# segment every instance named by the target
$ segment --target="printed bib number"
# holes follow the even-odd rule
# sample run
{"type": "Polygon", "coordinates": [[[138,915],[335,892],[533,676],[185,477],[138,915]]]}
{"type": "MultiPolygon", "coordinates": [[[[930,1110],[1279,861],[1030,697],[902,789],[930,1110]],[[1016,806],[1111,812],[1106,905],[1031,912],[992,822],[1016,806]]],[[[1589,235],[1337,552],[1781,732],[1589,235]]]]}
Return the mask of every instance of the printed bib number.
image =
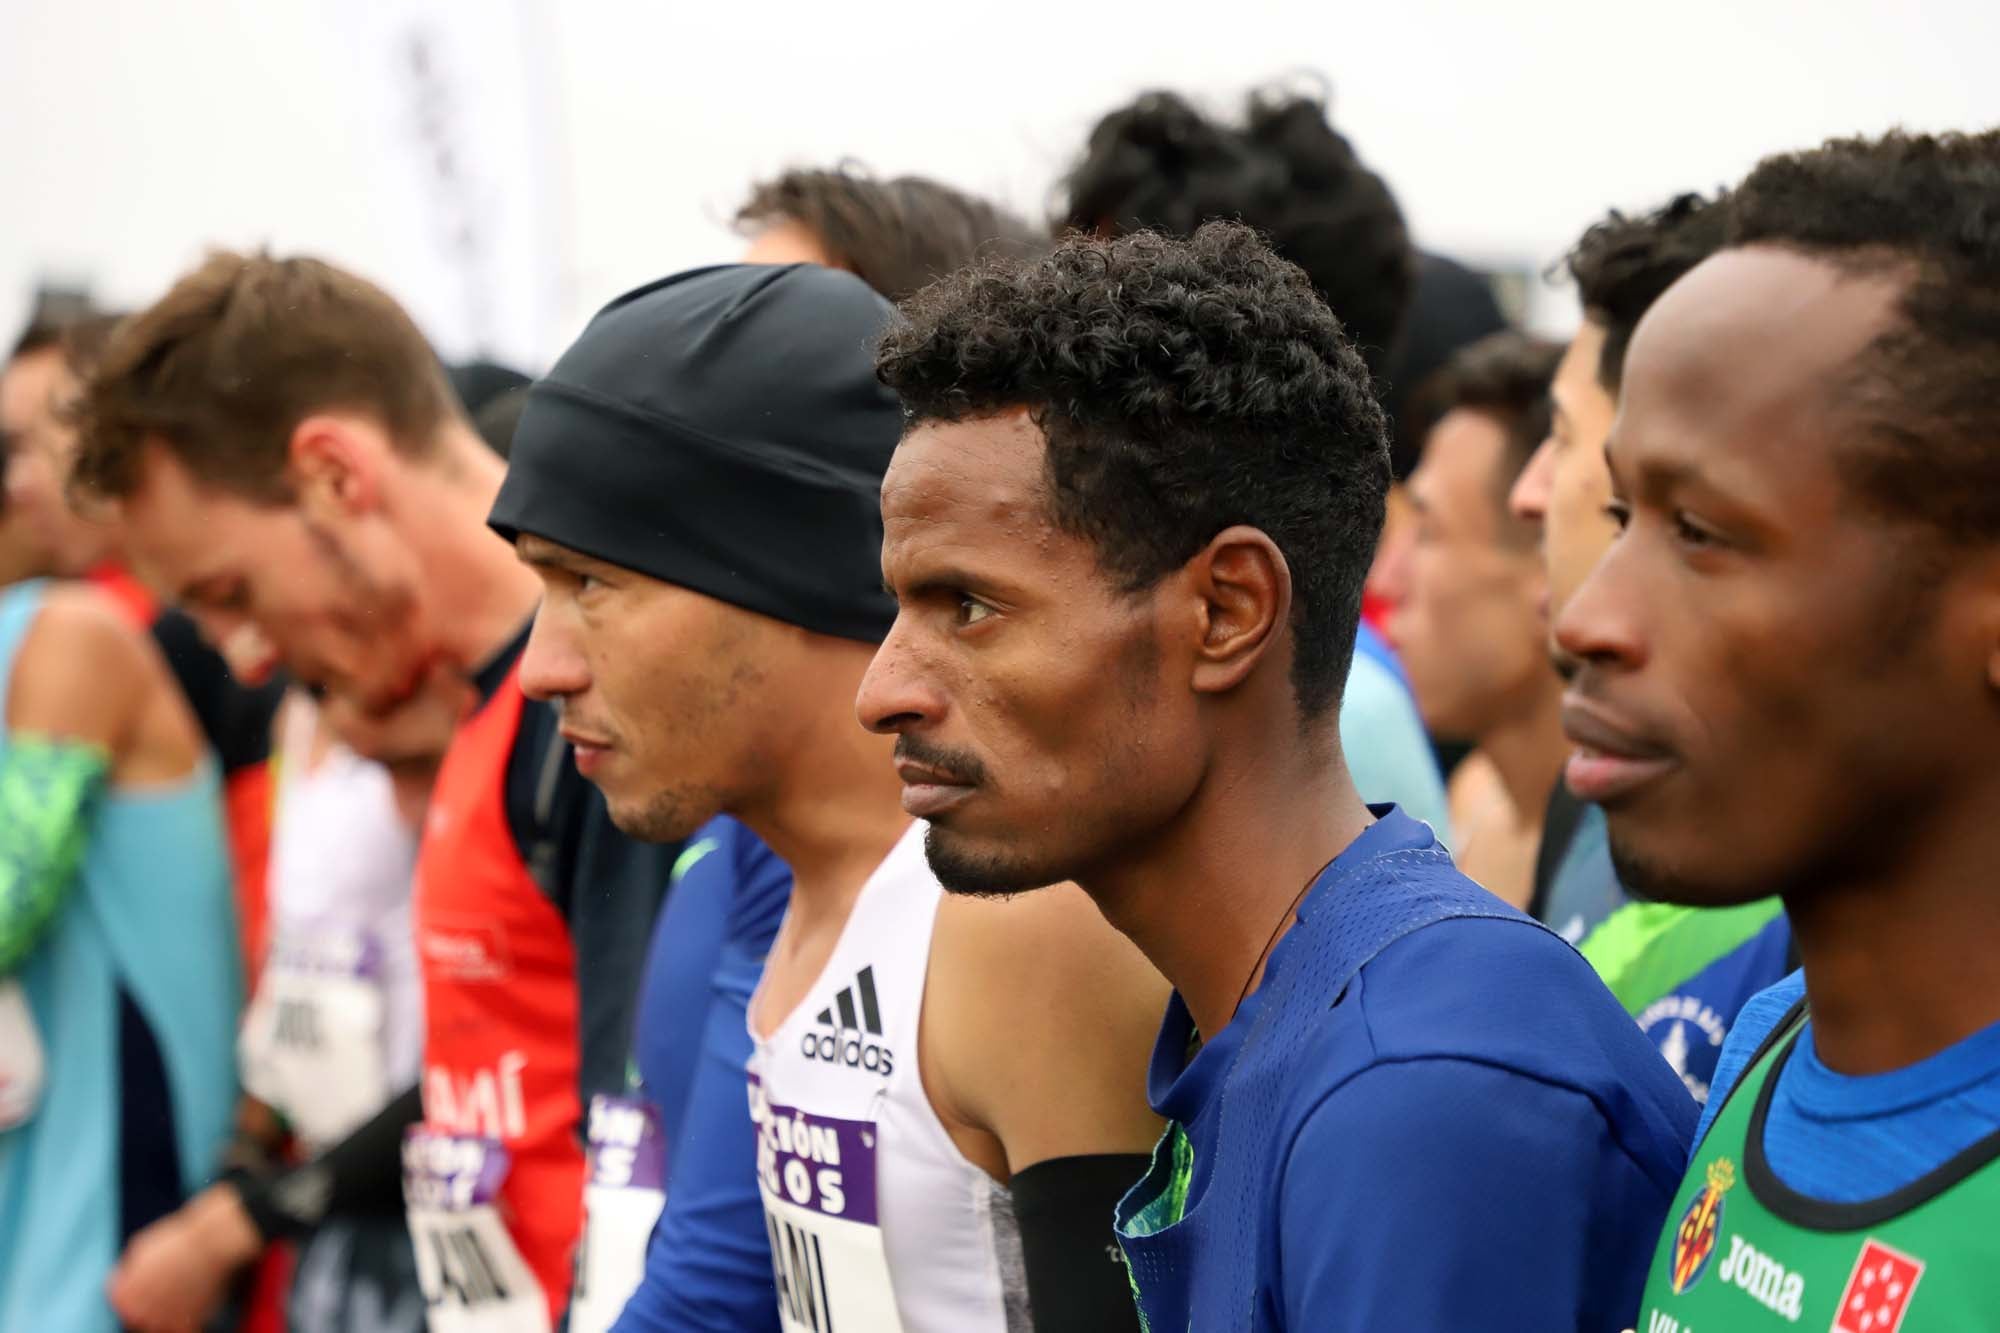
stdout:
{"type": "Polygon", "coordinates": [[[509,1235],[495,1203],[508,1169],[507,1151],[497,1140],[447,1135],[414,1126],[406,1132],[403,1157],[406,1208],[430,1333],[550,1333],[547,1305],[540,1287],[509,1235]]]}
{"type": "Polygon", "coordinates": [[[40,1103],[45,1077],[43,1048],[24,990],[16,980],[0,980],[0,1132],[27,1122],[40,1103]]]}
{"type": "Polygon", "coordinates": [[[664,1204],[665,1152],[658,1110],[644,1099],[594,1095],[588,1117],[584,1236],[578,1259],[578,1279],[570,1311],[570,1333],[607,1333],[642,1280],[648,1243],[664,1204]]]}
{"type": "Polygon", "coordinates": [[[308,1146],[335,1143],[378,1111],[390,1095],[384,1047],[385,1002],[381,987],[381,948],[373,937],[358,931],[334,930],[290,934],[275,944],[244,1026],[241,1042],[245,1084],[251,1093],[281,1111],[308,1146]]]}
{"type": "Polygon", "coordinates": [[[797,1109],[769,1103],[758,1080],[750,1081],[751,1114],[757,1130],[759,1180],[775,1274],[781,1323],[787,1333],[898,1333],[902,1329],[877,1213],[877,1137],[874,1122],[810,1115],[797,1109]]]}

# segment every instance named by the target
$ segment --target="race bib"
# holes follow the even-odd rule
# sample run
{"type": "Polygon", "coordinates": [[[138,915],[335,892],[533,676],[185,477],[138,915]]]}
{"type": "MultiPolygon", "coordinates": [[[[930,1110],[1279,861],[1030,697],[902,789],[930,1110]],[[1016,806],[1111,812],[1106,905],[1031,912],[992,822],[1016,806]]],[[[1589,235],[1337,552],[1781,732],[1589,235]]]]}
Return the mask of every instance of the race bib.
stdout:
{"type": "Polygon", "coordinates": [[[546,1302],[541,1288],[509,1236],[496,1204],[510,1161],[498,1140],[444,1134],[416,1126],[406,1131],[403,1152],[406,1209],[430,1333],[551,1333],[546,1302]]]}
{"type": "Polygon", "coordinates": [[[810,1115],[798,1109],[769,1103],[754,1076],[750,1084],[751,1114],[757,1128],[759,1180],[776,1281],[781,1324],[787,1333],[898,1333],[902,1329],[877,1213],[877,1136],[874,1122],[810,1115]]]}
{"type": "Polygon", "coordinates": [[[40,1101],[45,1077],[43,1047],[24,990],[15,979],[0,980],[0,1131],[8,1130],[26,1122],[34,1113],[40,1101]]]}
{"type": "Polygon", "coordinates": [[[586,1220],[569,1320],[570,1333],[604,1333],[614,1324],[643,1277],[648,1242],[664,1203],[665,1151],[658,1110],[644,1098],[598,1095],[592,1097],[587,1132],[586,1220]]]}
{"type": "Polygon", "coordinates": [[[245,1086],[252,1094],[280,1111],[309,1148],[336,1143],[375,1114],[390,1097],[385,1050],[385,1001],[381,985],[382,953],[378,940],[362,931],[333,929],[289,932],[274,944],[240,1040],[245,1086]]]}

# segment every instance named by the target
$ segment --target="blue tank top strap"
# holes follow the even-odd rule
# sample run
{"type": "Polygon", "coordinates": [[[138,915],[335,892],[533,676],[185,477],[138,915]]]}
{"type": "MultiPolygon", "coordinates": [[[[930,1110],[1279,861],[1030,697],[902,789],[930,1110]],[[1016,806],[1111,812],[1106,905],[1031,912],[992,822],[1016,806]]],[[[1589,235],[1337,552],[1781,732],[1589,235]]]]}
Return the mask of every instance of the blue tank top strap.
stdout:
{"type": "Polygon", "coordinates": [[[47,585],[44,579],[33,579],[0,589],[0,743],[4,743],[6,732],[5,712],[10,694],[12,670],[22,644],[45,597],[47,585]]]}

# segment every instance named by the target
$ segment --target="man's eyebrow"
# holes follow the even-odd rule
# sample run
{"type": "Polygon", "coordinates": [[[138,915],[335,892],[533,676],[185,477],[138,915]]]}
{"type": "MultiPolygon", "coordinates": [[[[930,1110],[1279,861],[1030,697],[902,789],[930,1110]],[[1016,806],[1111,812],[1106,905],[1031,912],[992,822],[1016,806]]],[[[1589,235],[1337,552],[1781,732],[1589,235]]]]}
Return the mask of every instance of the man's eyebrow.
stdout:
{"type": "MultiPolygon", "coordinates": [[[[1660,492],[1679,486],[1702,482],[1702,472],[1693,462],[1682,458],[1644,456],[1633,466],[1631,480],[1634,487],[1660,492]]],[[[1605,439],[1604,456],[1607,468],[1614,471],[1613,448],[1620,443],[1620,437],[1616,429],[1605,439]]]]}
{"type": "Polygon", "coordinates": [[[903,580],[903,591],[899,593],[885,573],[883,588],[893,596],[906,596],[912,598],[973,591],[997,593],[1005,590],[1008,585],[996,578],[978,575],[960,565],[946,564],[926,568],[919,573],[903,580]]]}
{"type": "Polygon", "coordinates": [[[516,541],[515,547],[517,558],[527,565],[561,568],[573,568],[577,562],[577,557],[566,549],[538,538],[526,537],[516,541]]]}

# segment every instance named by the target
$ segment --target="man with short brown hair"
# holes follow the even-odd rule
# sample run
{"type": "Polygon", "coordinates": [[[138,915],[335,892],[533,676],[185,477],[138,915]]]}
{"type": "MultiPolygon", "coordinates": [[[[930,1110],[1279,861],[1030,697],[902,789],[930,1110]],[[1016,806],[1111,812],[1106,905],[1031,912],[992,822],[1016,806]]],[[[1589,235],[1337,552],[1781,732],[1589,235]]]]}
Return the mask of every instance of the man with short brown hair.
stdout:
{"type": "Polygon", "coordinates": [[[399,450],[413,456],[429,455],[445,425],[461,415],[444,369],[416,325],[386,291],[311,257],[280,259],[217,250],[152,306],[133,316],[104,346],[86,404],[87,443],[78,460],[77,483],[110,496],[130,494],[150,443],[164,443],[198,477],[250,495],[285,495],[287,457],[270,443],[309,412],[334,405],[367,409],[399,450]]]}
{"type": "Polygon", "coordinates": [[[252,668],[276,667],[370,716],[383,761],[429,757],[401,752],[395,717],[425,686],[454,686],[475,700],[443,760],[418,859],[414,913],[425,984],[424,1132],[405,1149],[402,1130],[419,1116],[416,1089],[322,1157],[276,1180],[229,1183],[214,1237],[225,1252],[252,1254],[264,1238],[310,1228],[331,1208],[394,1197],[399,1161],[410,1161],[411,1213],[426,1294],[433,1306],[536,1326],[562,1318],[580,1223],[582,1102],[594,1092],[623,1090],[631,1007],[649,925],[676,851],[633,844],[611,828],[601,800],[570,768],[554,710],[523,699],[514,669],[537,598],[537,581],[484,526],[505,469],[463,417],[434,354],[411,319],[379,287],[313,259],[217,253],[119,329],[105,350],[84,398],[77,483],[118,503],[134,562],[183,603],[214,639],[245,631],[263,642],[252,668]]]}
{"type": "Polygon", "coordinates": [[[1541,605],[1547,588],[1534,527],[1507,512],[1508,491],[1547,431],[1549,381],[1561,351],[1557,345],[1511,330],[1491,335],[1459,351],[1417,397],[1423,452],[1404,489],[1415,520],[1386,534],[1371,574],[1371,589],[1389,605],[1386,634],[1406,664],[1418,706],[1430,733],[1476,747],[1450,776],[1451,816],[1456,863],[1463,872],[1516,907],[1528,907],[1545,811],[1567,752],[1560,725],[1560,681],[1548,670],[1541,605]]]}
{"type": "Polygon", "coordinates": [[[879,179],[846,162],[829,169],[794,168],[756,185],[735,216],[735,227],[752,242],[744,263],[810,262],[850,271],[894,303],[979,255],[1024,254],[1046,246],[1047,238],[1018,216],[986,200],[918,175],[879,179]]]}

